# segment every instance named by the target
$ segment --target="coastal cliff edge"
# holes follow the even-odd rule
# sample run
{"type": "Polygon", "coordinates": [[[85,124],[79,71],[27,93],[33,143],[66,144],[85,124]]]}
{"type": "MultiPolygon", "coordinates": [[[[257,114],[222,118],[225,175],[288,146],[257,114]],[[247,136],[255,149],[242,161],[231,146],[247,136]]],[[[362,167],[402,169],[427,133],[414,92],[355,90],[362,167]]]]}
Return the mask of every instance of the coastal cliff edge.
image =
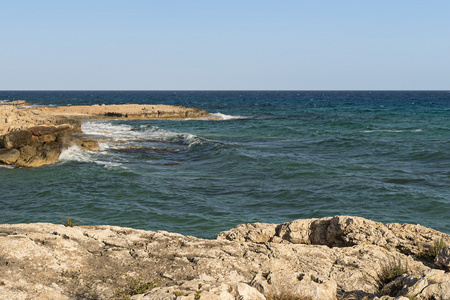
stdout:
{"type": "Polygon", "coordinates": [[[280,224],[258,223],[239,225],[228,231],[222,232],[213,240],[202,239],[164,231],[148,231],[112,226],[68,226],[43,223],[0,225],[0,299],[209,299],[450,299],[450,248],[444,246],[450,244],[450,235],[420,225],[402,224],[384,224],[359,217],[337,216],[319,219],[302,219],[280,224]],[[433,252],[440,243],[439,251],[433,252]]]}

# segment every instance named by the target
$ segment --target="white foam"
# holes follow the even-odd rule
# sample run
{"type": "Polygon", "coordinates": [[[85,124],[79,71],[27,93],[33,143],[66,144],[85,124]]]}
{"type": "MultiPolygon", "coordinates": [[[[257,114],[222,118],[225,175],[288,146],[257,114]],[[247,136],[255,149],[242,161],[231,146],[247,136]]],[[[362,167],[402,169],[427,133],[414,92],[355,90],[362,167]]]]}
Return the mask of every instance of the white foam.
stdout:
{"type": "Polygon", "coordinates": [[[15,166],[13,165],[0,165],[0,169],[15,169],[15,166]]]}
{"type": "Polygon", "coordinates": [[[156,126],[146,125],[142,125],[138,128],[133,128],[132,126],[125,124],[114,124],[109,122],[93,121],[89,121],[82,124],[82,131],[86,134],[95,136],[102,138],[108,139],[111,141],[102,141],[100,144],[100,150],[106,150],[110,148],[123,148],[140,141],[163,141],[181,143],[189,145],[192,143],[198,143],[200,138],[195,135],[188,133],[180,133],[166,130],[156,126]]]}
{"type": "Polygon", "coordinates": [[[122,124],[112,124],[107,122],[90,121],[82,123],[82,131],[89,135],[93,135],[102,137],[107,138],[111,138],[117,140],[124,138],[129,137],[133,135],[132,128],[130,125],[122,124]]]}
{"type": "Polygon", "coordinates": [[[117,161],[118,158],[106,151],[99,150],[94,152],[81,150],[78,146],[73,145],[67,149],[63,150],[59,158],[60,162],[63,163],[71,161],[80,162],[87,162],[91,163],[93,162],[104,167],[108,169],[117,169],[115,168],[127,169],[123,164],[117,161]]]}
{"type": "Polygon", "coordinates": [[[223,114],[219,112],[217,113],[210,114],[212,118],[216,118],[218,120],[226,120],[243,119],[247,119],[250,117],[246,116],[234,115],[236,116],[223,114]]]}
{"type": "Polygon", "coordinates": [[[108,169],[118,169],[116,168],[125,169],[129,169],[125,167],[124,167],[122,163],[115,162],[111,161],[107,161],[98,160],[94,161],[96,164],[101,165],[105,168],[108,169]]]}
{"type": "Polygon", "coordinates": [[[246,119],[250,118],[249,116],[231,115],[229,115],[223,114],[219,112],[217,113],[213,113],[209,115],[211,116],[196,118],[187,118],[183,120],[205,120],[222,121],[227,120],[242,119],[246,119]]]}
{"type": "Polygon", "coordinates": [[[74,161],[81,162],[93,162],[92,155],[89,151],[85,151],[81,150],[78,146],[74,145],[73,145],[68,148],[62,151],[58,159],[62,162],[74,161]]]}

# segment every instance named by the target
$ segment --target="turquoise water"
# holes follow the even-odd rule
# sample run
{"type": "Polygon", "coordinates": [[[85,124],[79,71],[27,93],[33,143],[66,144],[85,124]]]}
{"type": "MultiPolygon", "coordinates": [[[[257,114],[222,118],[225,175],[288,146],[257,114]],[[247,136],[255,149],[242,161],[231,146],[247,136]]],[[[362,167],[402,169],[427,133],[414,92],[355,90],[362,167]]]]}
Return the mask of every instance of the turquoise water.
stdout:
{"type": "Polygon", "coordinates": [[[450,93],[446,91],[434,92],[250,92],[130,92],[19,92],[0,92],[0,100],[24,100],[43,105],[70,105],[132,103],[171,104],[202,108],[218,116],[220,120],[144,121],[91,121],[83,123],[83,131],[90,136],[106,138],[98,152],[90,153],[71,148],[62,154],[60,163],[37,169],[14,169],[0,168],[0,223],[45,222],[61,223],[60,215],[70,214],[85,225],[108,224],[151,230],[164,230],[209,238],[240,223],[259,222],[279,223],[296,219],[340,215],[356,215],[383,222],[418,223],[450,234],[450,93]]]}

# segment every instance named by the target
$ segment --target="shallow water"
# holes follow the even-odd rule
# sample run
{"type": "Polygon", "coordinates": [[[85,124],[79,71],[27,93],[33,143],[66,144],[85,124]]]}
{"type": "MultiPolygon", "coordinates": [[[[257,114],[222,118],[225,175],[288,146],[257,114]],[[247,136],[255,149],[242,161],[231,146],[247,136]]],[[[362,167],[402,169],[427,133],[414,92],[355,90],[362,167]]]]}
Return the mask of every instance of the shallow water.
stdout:
{"type": "Polygon", "coordinates": [[[69,213],[85,225],[102,224],[119,225],[150,230],[165,230],[209,238],[238,224],[252,222],[283,222],[295,219],[339,215],[356,215],[383,222],[417,223],[450,233],[450,97],[450,92],[213,92],[99,92],[0,92],[1,100],[25,100],[42,105],[71,105],[131,103],[170,104],[202,108],[218,115],[219,120],[144,120],[90,121],[83,123],[84,134],[104,139],[98,152],[82,152],[74,147],[67,150],[60,157],[61,162],[47,167],[32,169],[0,168],[0,223],[45,222],[61,223],[60,216],[69,213]]]}

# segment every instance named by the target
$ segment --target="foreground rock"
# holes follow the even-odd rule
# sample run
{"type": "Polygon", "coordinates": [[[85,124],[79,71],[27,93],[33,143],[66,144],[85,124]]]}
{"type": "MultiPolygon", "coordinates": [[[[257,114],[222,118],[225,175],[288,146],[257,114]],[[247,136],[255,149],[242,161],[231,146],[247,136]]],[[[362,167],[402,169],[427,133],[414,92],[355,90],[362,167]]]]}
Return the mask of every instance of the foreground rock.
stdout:
{"type": "Polygon", "coordinates": [[[450,236],[418,225],[383,224],[357,217],[339,216],[333,218],[298,220],[279,225],[258,223],[238,226],[230,231],[220,233],[216,240],[206,240],[162,231],[156,232],[109,226],[90,226],[68,227],[51,224],[32,224],[0,225],[0,299],[109,299],[130,297],[134,299],[274,299],[283,296],[289,299],[389,299],[405,297],[417,299],[448,299],[450,288],[450,276],[431,262],[424,262],[419,257],[438,239],[450,245],[450,236]],[[397,274],[391,278],[386,276],[386,270],[399,265],[408,271],[404,274],[397,274]]]}
{"type": "Polygon", "coordinates": [[[21,100],[8,103],[11,105],[0,105],[0,164],[13,165],[20,167],[37,167],[57,162],[61,151],[72,145],[76,145],[85,150],[95,150],[99,148],[97,142],[73,136],[72,133],[81,133],[81,121],[95,119],[173,119],[207,117],[209,113],[201,109],[164,105],[108,105],[49,107],[28,107],[30,103],[21,100]]]}

